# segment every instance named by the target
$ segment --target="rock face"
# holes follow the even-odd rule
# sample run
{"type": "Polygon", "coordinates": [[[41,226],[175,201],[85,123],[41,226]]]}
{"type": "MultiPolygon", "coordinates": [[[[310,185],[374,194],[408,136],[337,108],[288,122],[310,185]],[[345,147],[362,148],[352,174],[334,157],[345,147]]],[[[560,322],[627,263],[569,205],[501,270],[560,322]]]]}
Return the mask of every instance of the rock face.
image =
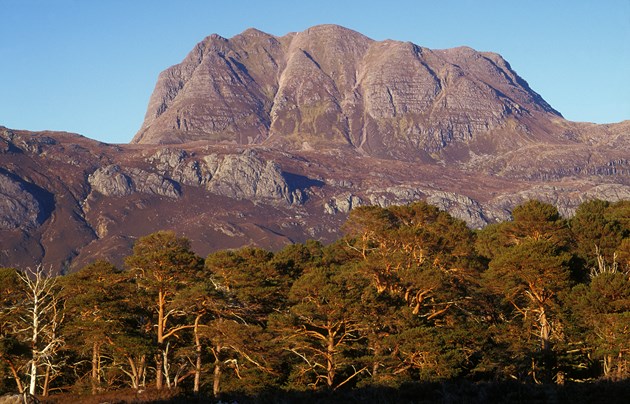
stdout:
{"type": "MultiPolygon", "coordinates": [[[[408,42],[388,41],[376,42],[358,33],[335,25],[322,25],[300,32],[277,37],[251,29],[230,39],[213,35],[200,42],[181,63],[161,73],[150,101],[143,124],[132,143],[183,143],[196,140],[250,144],[281,145],[284,149],[332,148],[347,147],[372,156],[411,160],[426,159],[453,143],[469,144],[480,135],[492,136],[498,130],[512,132],[510,143],[534,135],[531,119],[550,121],[560,116],[516,74],[501,56],[464,47],[444,50],[431,50],[408,42]]],[[[495,140],[493,146],[508,147],[495,140]]]]}
{"type": "Polygon", "coordinates": [[[34,195],[27,191],[22,183],[16,181],[9,176],[0,172],[0,230],[10,230],[18,228],[28,229],[40,224],[40,218],[41,210],[40,205],[34,195]]]}
{"type": "MultiPolygon", "coordinates": [[[[302,195],[299,189],[292,190],[284,177],[279,165],[272,161],[262,161],[253,151],[243,154],[226,156],[216,164],[216,169],[212,175],[212,181],[208,182],[207,189],[212,192],[232,198],[258,200],[271,202],[276,201],[282,201],[288,204],[294,203],[299,204],[302,200],[302,195]]],[[[206,160],[214,162],[218,157],[210,155],[206,160]]]]}
{"type": "Polygon", "coordinates": [[[115,165],[112,165],[98,169],[87,178],[89,183],[93,188],[93,189],[105,196],[117,196],[119,197],[129,195],[133,192],[134,188],[130,178],[121,172],[119,166],[115,165]]]}
{"type": "Polygon", "coordinates": [[[159,150],[146,160],[150,165],[149,170],[133,167],[122,168],[118,165],[110,165],[96,169],[88,178],[88,182],[93,190],[107,197],[125,197],[137,192],[177,199],[181,196],[181,186],[202,187],[212,193],[230,198],[251,200],[257,202],[300,204],[303,200],[302,192],[287,182],[279,165],[272,160],[261,159],[254,150],[249,150],[241,153],[224,155],[212,154],[204,156],[200,161],[191,157],[182,149],[164,148],[159,150]]]}
{"type": "Polygon", "coordinates": [[[181,184],[198,187],[202,187],[213,193],[231,198],[272,202],[273,201],[282,201],[289,204],[301,202],[302,195],[299,189],[294,189],[287,182],[279,165],[273,161],[261,159],[255,151],[248,150],[241,153],[224,155],[212,154],[204,156],[199,160],[192,158],[184,151],[180,149],[166,148],[160,150],[147,160],[161,174],[181,184]]]}
{"type": "Polygon", "coordinates": [[[348,213],[353,209],[360,206],[363,206],[364,204],[361,198],[350,193],[347,192],[342,194],[334,196],[331,200],[324,204],[324,210],[327,214],[348,213]]]}
{"type": "Polygon", "coordinates": [[[128,169],[128,173],[123,173],[118,165],[108,165],[110,166],[98,169],[88,177],[88,181],[94,190],[105,196],[121,197],[131,195],[134,191],[173,198],[178,198],[180,194],[177,183],[166,178],[156,173],[149,172],[136,168],[132,168],[128,169]]]}
{"type": "Polygon", "coordinates": [[[581,202],[591,199],[630,200],[630,121],[600,126],[566,121],[523,81],[499,55],[467,49],[430,50],[410,43],[391,41],[378,42],[342,27],[326,25],[278,38],[252,29],[227,40],[215,35],[206,38],[179,64],[161,73],[144,122],[132,145],[107,145],[70,133],[18,131],[0,127],[0,266],[32,266],[41,263],[59,272],[72,271],[100,257],[120,266],[137,238],[167,228],[189,238],[194,250],[202,256],[218,249],[254,246],[277,250],[286,244],[314,239],[327,242],[337,239],[349,212],[359,206],[405,204],[425,199],[475,228],[510,218],[512,208],[531,198],[555,204],[563,215],[570,216],[581,202]]]}
{"type": "Polygon", "coordinates": [[[208,170],[204,169],[204,165],[195,160],[186,160],[189,156],[184,150],[166,148],[160,150],[148,159],[148,162],[152,164],[161,175],[169,177],[173,180],[182,184],[194,186],[200,186],[205,184],[211,179],[212,175],[208,170]]]}

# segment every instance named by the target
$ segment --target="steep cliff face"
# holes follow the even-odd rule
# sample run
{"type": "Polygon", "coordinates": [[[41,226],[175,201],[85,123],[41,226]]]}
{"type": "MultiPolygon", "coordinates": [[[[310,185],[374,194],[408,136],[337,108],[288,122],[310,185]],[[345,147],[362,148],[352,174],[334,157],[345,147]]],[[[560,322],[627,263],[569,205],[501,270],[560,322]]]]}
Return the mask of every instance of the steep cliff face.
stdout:
{"type": "Polygon", "coordinates": [[[150,99],[144,122],[133,142],[138,143],[183,143],[195,140],[211,140],[217,142],[231,142],[243,144],[258,143],[267,137],[270,122],[269,113],[278,84],[275,75],[277,64],[283,57],[282,46],[279,40],[269,35],[250,29],[231,41],[216,35],[210,36],[196,46],[181,64],[171,67],[160,74],[155,90],[150,99]]]}
{"type": "MultiPolygon", "coordinates": [[[[212,35],[197,45],[183,62],[164,71],[159,78],[149,104],[145,121],[132,143],[182,143],[197,140],[243,144],[267,144],[293,150],[347,147],[367,155],[412,160],[434,158],[452,143],[474,144],[479,136],[501,132],[500,140],[490,135],[492,147],[520,144],[544,134],[529,122],[534,119],[544,127],[560,116],[512,70],[508,63],[496,54],[476,51],[466,47],[443,50],[430,50],[408,42],[374,41],[354,31],[333,25],[322,25],[278,38],[252,29],[230,39],[212,35]]],[[[478,142],[477,149],[489,142],[486,137],[483,144],[478,142]]]]}

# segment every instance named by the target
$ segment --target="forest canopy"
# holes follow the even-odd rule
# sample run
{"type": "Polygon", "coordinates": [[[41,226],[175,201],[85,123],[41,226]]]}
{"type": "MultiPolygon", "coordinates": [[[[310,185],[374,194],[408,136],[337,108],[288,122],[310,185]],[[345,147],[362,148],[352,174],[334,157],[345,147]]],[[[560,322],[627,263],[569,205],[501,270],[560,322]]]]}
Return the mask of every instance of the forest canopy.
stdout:
{"type": "Polygon", "coordinates": [[[472,383],[516,382],[522,385],[563,385],[569,383],[607,381],[627,382],[630,374],[630,201],[611,203],[597,200],[583,203],[571,219],[562,218],[554,206],[534,200],[514,208],[513,219],[474,232],[461,221],[424,202],[386,208],[361,207],[351,211],[340,240],[325,246],[313,240],[274,252],[249,247],[215,252],[203,258],[194,254],[187,239],[165,230],[138,239],[123,268],[97,260],[73,274],[51,278],[43,268],[0,268],[0,394],[16,392],[42,396],[99,394],[120,389],[174,391],[211,397],[259,396],[271,390],[288,393],[355,392],[365,388],[408,389],[415,384],[461,381],[472,383]]]}

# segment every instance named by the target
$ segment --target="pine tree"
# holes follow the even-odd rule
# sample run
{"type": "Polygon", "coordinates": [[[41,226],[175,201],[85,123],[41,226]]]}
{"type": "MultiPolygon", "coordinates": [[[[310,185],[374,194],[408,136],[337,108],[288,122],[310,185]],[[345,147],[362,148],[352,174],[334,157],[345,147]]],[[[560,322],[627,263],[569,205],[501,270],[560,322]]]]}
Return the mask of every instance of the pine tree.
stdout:
{"type": "MultiPolygon", "coordinates": [[[[134,331],[130,319],[138,307],[129,307],[134,304],[134,286],[123,273],[110,263],[105,261],[95,261],[76,272],[60,278],[60,283],[64,286],[62,295],[66,302],[67,321],[62,333],[76,352],[78,363],[89,363],[89,369],[86,370],[89,375],[91,393],[96,394],[101,387],[108,366],[113,366],[112,362],[105,359],[115,357],[115,351],[121,348],[116,343],[123,335],[134,331]]],[[[74,373],[81,376],[84,371],[78,366],[74,366],[74,373]]]]}
{"type": "Polygon", "coordinates": [[[580,262],[582,268],[587,269],[580,274],[582,279],[587,278],[589,270],[597,265],[597,257],[600,256],[607,261],[612,262],[614,258],[614,255],[624,236],[624,229],[622,223],[610,215],[611,205],[608,201],[594,200],[581,204],[578,208],[575,214],[569,221],[572,237],[576,241],[573,250],[580,262]]]}
{"type": "Polygon", "coordinates": [[[580,326],[579,341],[587,344],[594,357],[601,361],[603,376],[608,379],[621,380],[630,377],[630,268],[619,264],[616,260],[616,254],[613,254],[613,261],[607,261],[596,248],[597,265],[591,268],[590,275],[588,283],[577,285],[572,292],[572,298],[570,307],[576,321],[580,326]]]}
{"type": "Polygon", "coordinates": [[[139,288],[143,289],[153,311],[152,326],[156,334],[156,388],[159,390],[163,388],[165,378],[168,387],[171,387],[169,355],[170,341],[174,339],[181,330],[194,327],[194,324],[179,324],[176,320],[184,317],[186,312],[179,307],[176,301],[181,291],[191,283],[202,269],[203,261],[190,250],[190,245],[187,239],[178,237],[172,232],[160,231],[139,239],[134,246],[132,255],[128,257],[125,262],[130,272],[136,279],[139,288]]]}
{"type": "Polygon", "coordinates": [[[274,317],[275,330],[286,337],[284,349],[293,355],[294,367],[290,379],[294,385],[315,388],[323,385],[328,389],[336,389],[348,383],[369,369],[368,363],[363,360],[365,345],[366,323],[361,313],[365,302],[364,293],[369,284],[368,280],[351,268],[318,266],[307,270],[293,285],[290,292],[289,308],[286,313],[274,317]]]}
{"type": "MultiPolygon", "coordinates": [[[[571,278],[569,268],[570,255],[566,251],[569,244],[569,235],[565,221],[561,219],[555,207],[536,201],[530,201],[514,209],[513,214],[514,220],[488,229],[489,236],[480,236],[478,245],[495,239],[496,244],[483,246],[480,251],[490,252],[491,258],[488,269],[483,275],[484,284],[487,289],[501,298],[504,305],[503,311],[499,316],[505,319],[503,324],[498,324],[499,340],[507,341],[508,348],[531,361],[530,375],[535,380],[550,382],[555,366],[556,354],[553,349],[553,340],[562,338],[560,317],[561,297],[571,287],[571,278]],[[535,340],[529,338],[536,334],[535,340]],[[537,341],[535,345],[530,342],[537,341]]],[[[528,366],[526,361],[522,366],[528,366]]]]}
{"type": "MultiPolygon", "coordinates": [[[[21,282],[16,269],[12,268],[0,268],[0,376],[0,380],[4,381],[10,377],[13,379],[16,387],[20,394],[24,393],[25,388],[23,383],[22,376],[27,364],[29,347],[25,340],[19,338],[20,325],[16,320],[19,315],[23,298],[21,291],[21,282]]],[[[0,388],[11,389],[2,383],[0,388]]]]}

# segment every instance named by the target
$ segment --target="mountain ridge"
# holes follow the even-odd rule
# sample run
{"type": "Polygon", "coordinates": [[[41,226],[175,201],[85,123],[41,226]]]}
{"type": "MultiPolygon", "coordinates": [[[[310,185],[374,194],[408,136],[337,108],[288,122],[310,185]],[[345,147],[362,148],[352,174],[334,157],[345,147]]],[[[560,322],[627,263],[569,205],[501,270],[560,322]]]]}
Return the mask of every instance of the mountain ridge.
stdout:
{"type": "Polygon", "coordinates": [[[229,39],[211,35],[198,44],[180,64],[173,66],[161,73],[147,110],[145,121],[131,143],[185,143],[192,140],[271,145],[297,150],[310,147],[349,147],[370,155],[414,160],[419,155],[439,152],[452,142],[464,142],[495,129],[508,130],[512,119],[526,128],[529,115],[542,115],[547,121],[561,116],[520,78],[500,55],[461,47],[443,50],[431,50],[411,43],[390,40],[375,41],[357,32],[335,25],[319,25],[300,32],[278,37],[255,30],[248,30],[229,39]],[[401,136],[387,136],[390,132],[401,136]]]}

